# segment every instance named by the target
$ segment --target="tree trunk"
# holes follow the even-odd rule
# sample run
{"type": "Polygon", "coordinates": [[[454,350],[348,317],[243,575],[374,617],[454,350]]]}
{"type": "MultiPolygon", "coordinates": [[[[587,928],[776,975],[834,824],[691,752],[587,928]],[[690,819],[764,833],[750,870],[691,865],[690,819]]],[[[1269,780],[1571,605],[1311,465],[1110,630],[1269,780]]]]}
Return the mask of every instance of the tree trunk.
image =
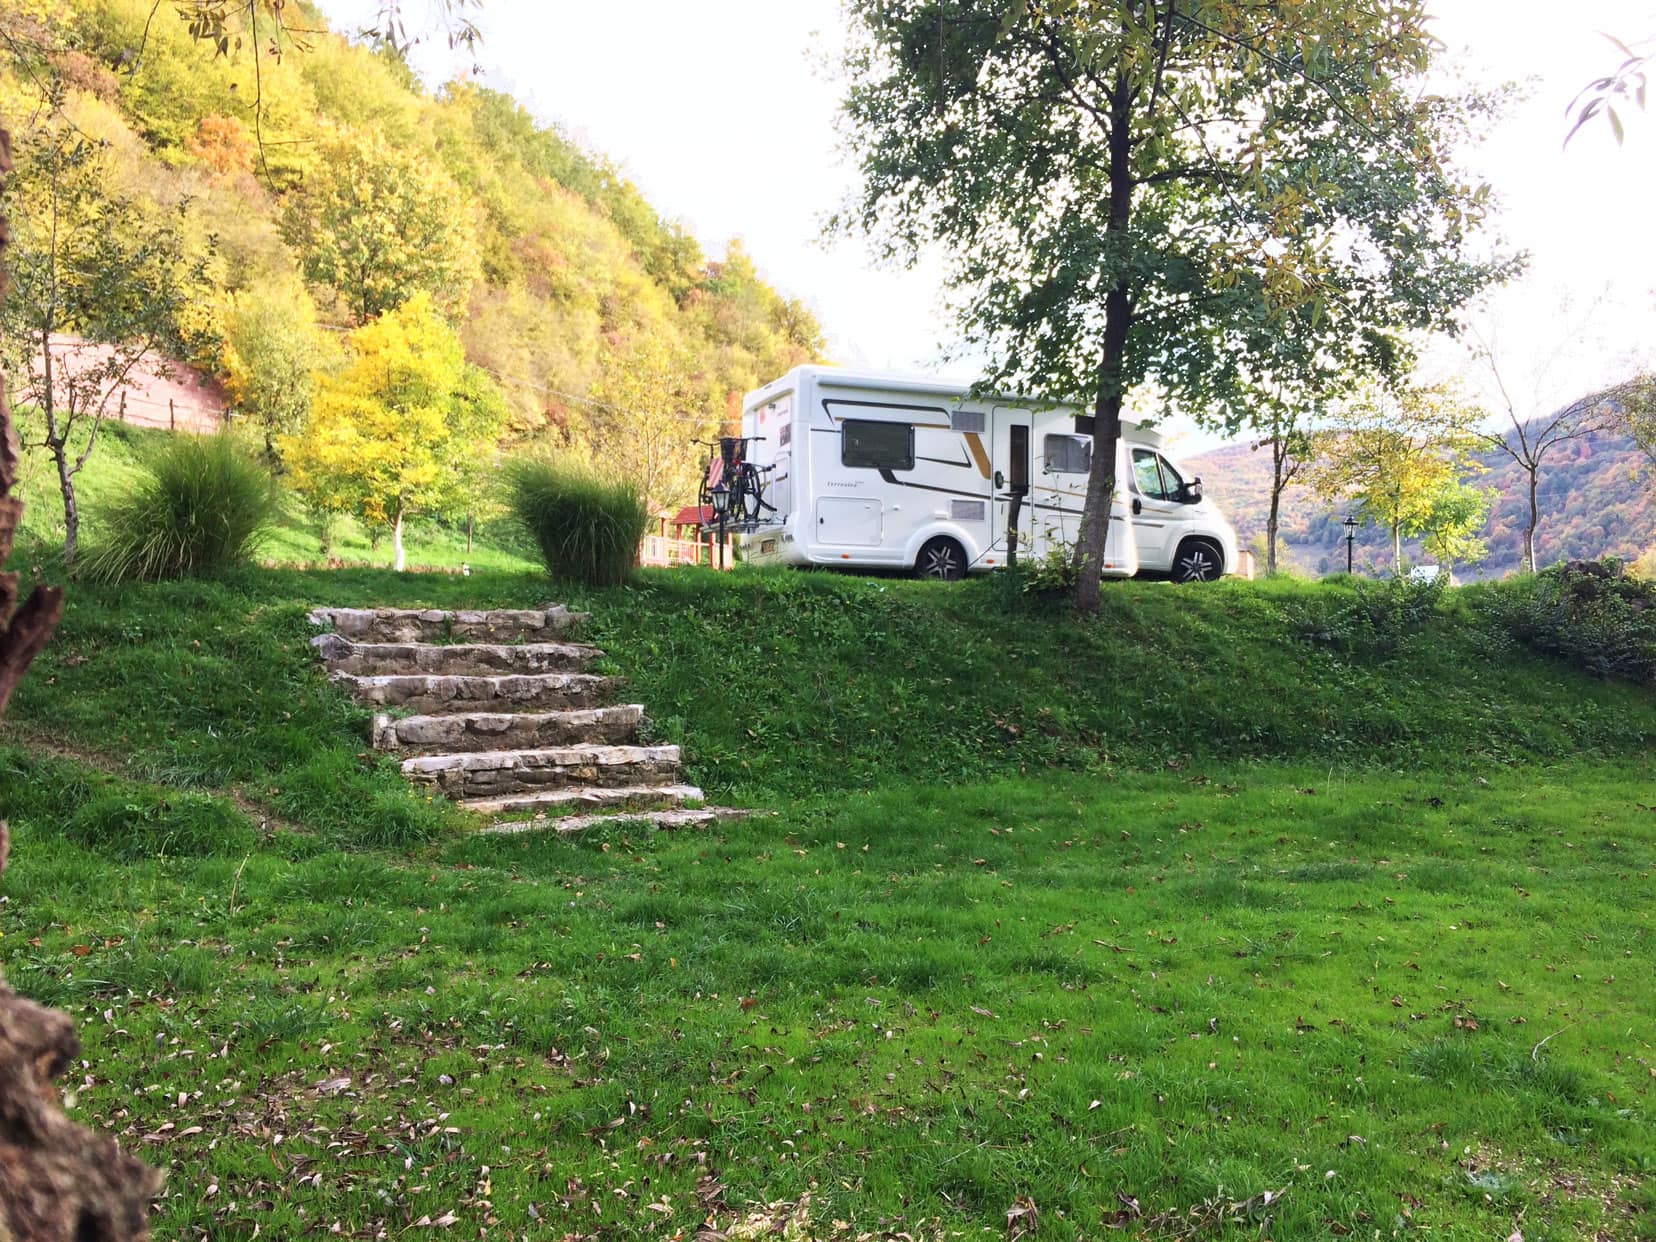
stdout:
{"type": "MultiPolygon", "coordinates": [[[[71,1019],[18,996],[0,983],[0,1239],[9,1242],[140,1242],[148,1237],[148,1203],[161,1187],[159,1174],[120,1152],[113,1139],[73,1125],[64,1115],[52,1080],[75,1062],[80,1050],[71,1019]]],[[[18,588],[16,574],[0,574],[0,711],[57,624],[62,612],[61,588],[38,586],[25,603],[14,609],[18,588]]],[[[22,503],[10,495],[19,459],[3,382],[0,378],[0,565],[8,558],[23,513],[22,503]]],[[[10,166],[8,135],[0,128],[0,183],[10,166]]],[[[9,841],[4,823],[0,823],[0,874],[5,871],[9,841]]],[[[7,232],[0,217],[0,259],[4,254],[7,232]]],[[[0,296],[5,271],[0,266],[0,296]]]]}
{"type": "Polygon", "coordinates": [[[1532,574],[1536,572],[1537,566],[1535,539],[1538,524],[1538,483],[1537,470],[1532,466],[1528,471],[1528,520],[1525,533],[1524,556],[1524,571],[1532,574]]]}
{"type": "Polygon", "coordinates": [[[79,516],[77,499],[68,454],[68,445],[54,439],[50,446],[57,472],[64,510],[65,522],[65,534],[63,554],[64,564],[69,567],[74,567],[78,556],[78,546],[79,516]]]}
{"type": "Polygon", "coordinates": [[[1401,547],[1401,523],[1393,523],[1391,529],[1394,548],[1394,572],[1400,576],[1403,572],[1403,559],[1401,547]]]}
{"type": "Polygon", "coordinates": [[[399,573],[404,571],[406,566],[406,558],[403,538],[404,520],[404,513],[403,506],[399,502],[395,514],[393,528],[394,570],[399,573]]]}
{"type": "MultiPolygon", "coordinates": [[[[1127,276],[1120,277],[1106,295],[1104,344],[1094,405],[1093,456],[1075,556],[1078,573],[1071,600],[1079,612],[1095,612],[1099,607],[1101,582],[1116,486],[1115,467],[1119,440],[1127,342],[1132,315],[1132,300],[1127,276]]],[[[1110,211],[1106,233],[1113,235],[1125,233],[1131,221],[1132,171],[1131,117],[1132,95],[1125,77],[1118,77],[1111,93],[1110,162],[1110,211]]],[[[1123,537],[1132,537],[1131,525],[1126,526],[1123,537]]]]}
{"type": "Polygon", "coordinates": [[[1267,536],[1267,558],[1266,571],[1268,577],[1276,575],[1277,569],[1277,554],[1279,530],[1280,501],[1284,486],[1278,469],[1273,478],[1266,530],[1267,536]]]}

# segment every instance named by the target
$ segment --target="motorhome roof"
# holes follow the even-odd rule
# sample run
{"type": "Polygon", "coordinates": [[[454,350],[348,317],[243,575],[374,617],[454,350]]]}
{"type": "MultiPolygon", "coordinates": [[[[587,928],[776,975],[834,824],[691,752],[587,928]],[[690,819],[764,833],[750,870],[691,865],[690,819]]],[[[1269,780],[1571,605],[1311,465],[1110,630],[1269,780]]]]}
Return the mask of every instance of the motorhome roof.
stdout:
{"type": "MultiPolygon", "coordinates": [[[[751,407],[780,393],[794,390],[806,380],[814,378],[819,385],[839,388],[927,394],[958,400],[968,393],[970,386],[926,377],[909,376],[820,365],[802,365],[748,395],[747,406],[751,407]]],[[[1160,433],[1135,422],[1123,419],[1123,426],[1132,432],[1136,439],[1160,448],[1163,439],[1160,433]]],[[[1040,406],[1046,403],[1033,397],[1003,394],[988,394],[982,399],[1020,405],[1040,406]]]]}

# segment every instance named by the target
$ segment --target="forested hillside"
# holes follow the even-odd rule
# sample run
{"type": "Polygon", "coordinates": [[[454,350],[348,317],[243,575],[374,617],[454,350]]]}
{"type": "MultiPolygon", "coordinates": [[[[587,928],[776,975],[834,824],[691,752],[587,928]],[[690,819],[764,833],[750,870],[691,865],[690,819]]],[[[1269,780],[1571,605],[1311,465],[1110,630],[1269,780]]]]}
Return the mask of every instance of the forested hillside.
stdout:
{"type": "Polygon", "coordinates": [[[459,329],[468,359],[491,374],[510,404],[512,438],[536,439],[628,469],[642,446],[668,465],[649,480],[663,503],[679,499],[689,476],[688,440],[727,416],[734,395],[822,352],[823,336],[809,308],[768,286],[737,241],[715,255],[642,195],[609,160],[535,120],[509,96],[464,82],[426,92],[395,52],[347,42],[310,7],[287,21],[303,42],[243,30],[225,57],[191,34],[173,5],[144,0],[35,0],[0,14],[0,110],[10,121],[21,158],[9,195],[20,229],[41,210],[45,167],[84,157],[110,179],[111,233],[166,219],[181,238],[176,260],[195,283],[172,333],[183,358],[221,376],[245,419],[273,437],[295,430],[308,405],[310,376],[337,355],[341,332],[397,305],[414,290],[427,292],[459,329]]]}
{"type": "MultiPolygon", "coordinates": [[[[1603,432],[1554,449],[1539,479],[1540,523],[1537,539],[1538,563],[1612,555],[1631,561],[1656,547],[1656,474],[1628,437],[1603,432]]],[[[1271,465],[1268,450],[1253,451],[1248,444],[1233,444],[1188,459],[1202,476],[1207,489],[1234,522],[1244,546],[1262,545],[1268,512],[1271,465]]],[[[1514,572],[1520,567],[1527,510],[1526,477],[1503,452],[1489,452],[1479,455],[1488,472],[1471,480],[1477,486],[1495,489],[1497,495],[1485,535],[1490,555],[1478,565],[1455,567],[1461,577],[1495,577],[1514,572]]],[[[1281,556],[1289,567],[1316,574],[1345,569],[1343,519],[1348,509],[1316,497],[1303,487],[1291,485],[1283,499],[1281,556]]],[[[1357,532],[1356,564],[1389,567],[1390,548],[1388,532],[1366,525],[1357,532]]],[[[1425,561],[1417,546],[1411,547],[1414,561],[1425,561]]]]}

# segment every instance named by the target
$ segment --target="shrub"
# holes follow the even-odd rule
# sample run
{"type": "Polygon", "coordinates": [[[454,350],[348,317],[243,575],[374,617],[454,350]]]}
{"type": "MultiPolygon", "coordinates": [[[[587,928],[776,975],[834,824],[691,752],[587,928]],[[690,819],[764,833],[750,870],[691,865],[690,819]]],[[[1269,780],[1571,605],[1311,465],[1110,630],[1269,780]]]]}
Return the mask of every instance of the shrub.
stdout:
{"type": "Polygon", "coordinates": [[[94,514],[100,539],[87,559],[85,573],[95,581],[156,580],[181,577],[248,560],[277,517],[276,485],[266,469],[242,452],[227,436],[179,436],[171,439],[141,466],[135,480],[108,500],[94,514]]]}
{"type": "Polygon", "coordinates": [[[508,503],[512,512],[537,545],[550,574],[597,586],[617,585],[624,581],[635,564],[638,546],[651,520],[648,502],[636,486],[629,481],[606,477],[589,469],[546,460],[526,459],[510,464],[507,475],[508,503]]]}
{"type": "Polygon", "coordinates": [[[1352,654],[1373,655],[1393,655],[1406,638],[1422,630],[1438,608],[1445,592],[1445,576],[1426,581],[1401,576],[1375,581],[1353,580],[1353,593],[1343,599],[1330,595],[1326,604],[1319,599],[1319,607],[1301,610],[1295,626],[1300,638],[1352,654]]]}
{"type": "Polygon", "coordinates": [[[1656,583],[1632,577],[1618,561],[1579,561],[1556,565],[1534,576],[1503,583],[1488,596],[1490,608],[1514,638],[1535,651],[1564,660],[1597,676],[1656,686],[1656,583]]]}

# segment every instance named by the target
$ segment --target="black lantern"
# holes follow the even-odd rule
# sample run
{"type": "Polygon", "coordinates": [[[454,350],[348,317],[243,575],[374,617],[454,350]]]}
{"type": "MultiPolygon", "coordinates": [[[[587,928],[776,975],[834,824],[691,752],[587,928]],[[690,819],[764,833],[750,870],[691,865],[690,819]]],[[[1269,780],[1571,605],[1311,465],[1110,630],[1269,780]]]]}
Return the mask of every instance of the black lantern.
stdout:
{"type": "Polygon", "coordinates": [[[1342,523],[1346,533],[1347,551],[1347,571],[1348,575],[1353,574],[1354,560],[1354,544],[1355,534],[1359,524],[1356,518],[1348,513],[1342,523]]]}
{"type": "Polygon", "coordinates": [[[729,501],[729,491],[725,483],[721,482],[711,489],[711,500],[715,516],[722,522],[728,511],[729,501]]]}

